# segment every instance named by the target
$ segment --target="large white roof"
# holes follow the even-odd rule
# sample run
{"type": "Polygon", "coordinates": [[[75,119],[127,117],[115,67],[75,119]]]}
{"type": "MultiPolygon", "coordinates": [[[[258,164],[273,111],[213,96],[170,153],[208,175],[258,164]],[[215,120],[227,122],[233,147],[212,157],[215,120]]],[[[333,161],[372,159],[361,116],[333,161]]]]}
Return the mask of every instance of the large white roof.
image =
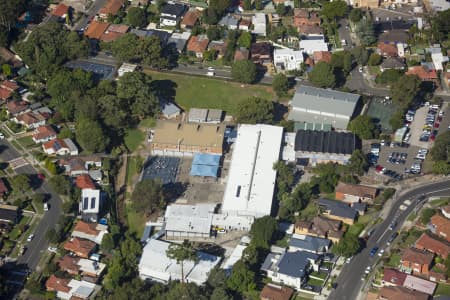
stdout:
{"type": "Polygon", "coordinates": [[[185,232],[202,233],[209,234],[211,229],[213,215],[216,204],[203,204],[191,205],[173,204],[168,206],[166,210],[165,217],[166,224],[165,229],[168,231],[176,231],[185,232]]]}
{"type": "Polygon", "coordinates": [[[223,201],[222,210],[225,212],[230,212],[242,215],[248,215],[258,217],[270,215],[272,206],[273,195],[276,178],[276,173],[273,169],[273,164],[279,160],[283,131],[283,127],[259,124],[255,125],[241,124],[238,130],[237,140],[234,147],[231,165],[223,201]]]}

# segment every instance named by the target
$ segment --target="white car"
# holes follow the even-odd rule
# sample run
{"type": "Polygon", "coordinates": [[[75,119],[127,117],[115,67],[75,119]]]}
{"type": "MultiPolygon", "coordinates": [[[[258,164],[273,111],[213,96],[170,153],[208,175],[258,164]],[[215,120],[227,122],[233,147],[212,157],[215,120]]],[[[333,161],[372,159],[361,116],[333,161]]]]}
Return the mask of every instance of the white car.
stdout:
{"type": "Polygon", "coordinates": [[[361,74],[363,72],[363,68],[361,67],[360,66],[358,70],[361,74]]]}
{"type": "Polygon", "coordinates": [[[56,248],[58,247],[50,247],[52,246],[48,247],[48,251],[54,253],[56,253],[58,249],[56,248]]]}
{"type": "Polygon", "coordinates": [[[27,239],[27,242],[31,242],[34,237],[34,234],[30,234],[27,239]]]}
{"type": "Polygon", "coordinates": [[[47,202],[45,202],[43,206],[44,210],[44,211],[48,211],[49,210],[49,206],[47,202]]]}
{"type": "Polygon", "coordinates": [[[0,133],[0,140],[3,140],[5,137],[3,133],[0,133]]]}
{"type": "Polygon", "coordinates": [[[385,251],[384,249],[381,249],[378,254],[379,257],[382,257],[385,251]]]}
{"type": "Polygon", "coordinates": [[[369,265],[365,270],[365,274],[369,274],[371,270],[371,268],[369,265]]]}

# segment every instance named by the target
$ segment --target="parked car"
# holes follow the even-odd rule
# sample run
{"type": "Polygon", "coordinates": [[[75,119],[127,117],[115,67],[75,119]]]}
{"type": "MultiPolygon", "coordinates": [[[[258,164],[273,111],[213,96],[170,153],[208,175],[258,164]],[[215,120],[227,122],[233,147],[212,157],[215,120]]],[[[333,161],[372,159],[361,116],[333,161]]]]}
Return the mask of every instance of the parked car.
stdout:
{"type": "Polygon", "coordinates": [[[396,232],[395,233],[394,232],[388,240],[387,243],[389,246],[395,239],[398,235],[398,233],[396,232]]]}
{"type": "Polygon", "coordinates": [[[31,242],[34,237],[34,234],[30,234],[27,239],[27,242],[31,242]]]}
{"type": "Polygon", "coordinates": [[[0,140],[3,140],[5,138],[4,134],[0,132],[0,140]]]}
{"type": "Polygon", "coordinates": [[[372,258],[377,252],[379,248],[380,247],[376,246],[372,248],[369,254],[372,258]]]}
{"type": "Polygon", "coordinates": [[[49,205],[46,201],[43,206],[44,210],[44,211],[48,211],[49,209],[49,205]]]}
{"type": "Polygon", "coordinates": [[[378,254],[379,257],[382,257],[385,251],[384,249],[381,249],[379,253],[378,254]]]}

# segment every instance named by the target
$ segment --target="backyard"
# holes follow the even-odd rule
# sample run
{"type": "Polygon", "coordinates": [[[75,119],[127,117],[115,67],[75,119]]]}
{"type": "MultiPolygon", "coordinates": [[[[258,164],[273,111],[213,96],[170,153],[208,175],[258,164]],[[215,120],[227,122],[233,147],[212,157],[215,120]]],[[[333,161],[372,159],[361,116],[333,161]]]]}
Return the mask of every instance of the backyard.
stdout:
{"type": "Polygon", "coordinates": [[[272,99],[273,95],[271,87],[255,85],[242,85],[238,83],[208,78],[204,78],[192,76],[188,76],[150,71],[145,71],[150,75],[155,82],[158,91],[165,91],[165,95],[161,95],[168,99],[175,99],[176,103],[184,109],[187,110],[192,107],[203,108],[221,109],[232,114],[235,112],[237,103],[252,96],[261,97],[267,99],[272,99]]]}

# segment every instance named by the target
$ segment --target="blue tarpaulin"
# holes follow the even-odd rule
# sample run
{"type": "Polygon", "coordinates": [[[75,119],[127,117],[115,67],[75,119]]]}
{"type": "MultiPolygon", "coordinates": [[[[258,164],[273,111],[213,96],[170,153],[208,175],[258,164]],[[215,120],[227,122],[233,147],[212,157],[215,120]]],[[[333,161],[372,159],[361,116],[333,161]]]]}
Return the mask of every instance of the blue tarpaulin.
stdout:
{"type": "Polygon", "coordinates": [[[194,159],[193,160],[192,165],[202,165],[215,166],[219,166],[220,162],[220,155],[208,154],[202,153],[198,153],[194,155],[194,159]]]}
{"type": "Polygon", "coordinates": [[[195,165],[193,164],[191,168],[190,175],[193,176],[215,177],[217,177],[219,167],[218,166],[204,165],[195,165]]]}

